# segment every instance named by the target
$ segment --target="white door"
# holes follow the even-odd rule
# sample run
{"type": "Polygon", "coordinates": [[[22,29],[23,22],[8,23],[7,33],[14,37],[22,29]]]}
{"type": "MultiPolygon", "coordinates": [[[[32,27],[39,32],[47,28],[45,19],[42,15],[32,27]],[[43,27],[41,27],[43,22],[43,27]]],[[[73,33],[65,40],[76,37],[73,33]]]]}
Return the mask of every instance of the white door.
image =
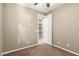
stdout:
{"type": "Polygon", "coordinates": [[[52,44],[52,14],[47,15],[45,18],[44,18],[42,22],[43,26],[43,39],[45,43],[52,44]]]}

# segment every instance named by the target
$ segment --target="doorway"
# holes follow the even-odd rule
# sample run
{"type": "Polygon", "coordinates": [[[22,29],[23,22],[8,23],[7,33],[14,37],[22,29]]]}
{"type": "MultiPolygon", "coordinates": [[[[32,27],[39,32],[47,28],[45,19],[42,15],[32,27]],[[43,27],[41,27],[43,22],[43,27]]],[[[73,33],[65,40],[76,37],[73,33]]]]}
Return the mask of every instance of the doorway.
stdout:
{"type": "Polygon", "coordinates": [[[38,18],[38,43],[43,43],[52,44],[52,13],[49,14],[45,16],[46,15],[39,15],[38,18]]]}
{"type": "Polygon", "coordinates": [[[43,38],[43,33],[42,29],[43,31],[42,27],[43,29],[42,22],[42,21],[45,16],[41,14],[39,14],[38,17],[37,22],[38,20],[38,25],[37,23],[38,27],[37,25],[38,31],[38,44],[40,44],[44,43],[43,38]]]}

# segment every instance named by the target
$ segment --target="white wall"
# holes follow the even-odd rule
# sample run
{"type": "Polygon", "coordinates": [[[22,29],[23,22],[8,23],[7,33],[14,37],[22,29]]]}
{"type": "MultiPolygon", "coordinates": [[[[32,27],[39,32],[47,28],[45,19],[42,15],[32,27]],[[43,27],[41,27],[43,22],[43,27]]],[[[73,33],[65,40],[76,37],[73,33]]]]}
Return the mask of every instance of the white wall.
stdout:
{"type": "Polygon", "coordinates": [[[44,42],[49,43],[47,44],[52,44],[52,14],[50,14],[48,15],[44,18],[42,22],[43,26],[43,38],[44,42]]]}

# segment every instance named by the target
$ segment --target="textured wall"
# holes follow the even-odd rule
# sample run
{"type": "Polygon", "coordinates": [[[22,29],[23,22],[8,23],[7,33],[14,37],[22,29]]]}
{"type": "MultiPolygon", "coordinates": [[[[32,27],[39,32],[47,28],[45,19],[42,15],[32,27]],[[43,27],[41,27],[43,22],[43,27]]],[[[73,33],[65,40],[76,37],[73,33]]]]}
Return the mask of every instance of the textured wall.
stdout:
{"type": "Polygon", "coordinates": [[[37,29],[37,13],[34,11],[27,9],[23,7],[18,7],[18,17],[19,15],[18,19],[19,17],[18,22],[18,31],[19,29],[18,34],[18,41],[19,47],[21,47],[29,45],[37,44],[37,31],[36,33],[37,29]]]}
{"type": "Polygon", "coordinates": [[[4,28],[3,33],[3,37],[4,35],[3,40],[3,51],[8,51],[13,50],[19,48],[26,47],[24,46],[32,45],[37,43],[37,33],[35,32],[37,29],[37,13],[36,12],[31,10],[24,7],[22,7],[16,4],[4,4],[4,11],[3,15],[4,13],[3,17],[4,15],[3,21],[4,25],[3,23],[3,30],[4,28]]]}
{"type": "Polygon", "coordinates": [[[64,5],[60,7],[53,10],[53,42],[54,44],[62,47],[70,50],[75,52],[79,53],[79,45],[78,47],[79,43],[79,4],[64,4],[64,5]]]}

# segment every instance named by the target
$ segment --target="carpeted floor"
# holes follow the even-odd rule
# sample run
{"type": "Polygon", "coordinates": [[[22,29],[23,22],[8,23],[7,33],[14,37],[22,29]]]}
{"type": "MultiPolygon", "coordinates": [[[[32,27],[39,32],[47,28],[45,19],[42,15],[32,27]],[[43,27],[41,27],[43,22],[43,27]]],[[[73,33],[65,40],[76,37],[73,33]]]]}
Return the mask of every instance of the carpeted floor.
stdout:
{"type": "Polygon", "coordinates": [[[40,45],[29,48],[18,51],[7,54],[3,55],[6,56],[76,56],[73,54],[68,52],[55,47],[47,44],[40,44],[40,45]]]}

